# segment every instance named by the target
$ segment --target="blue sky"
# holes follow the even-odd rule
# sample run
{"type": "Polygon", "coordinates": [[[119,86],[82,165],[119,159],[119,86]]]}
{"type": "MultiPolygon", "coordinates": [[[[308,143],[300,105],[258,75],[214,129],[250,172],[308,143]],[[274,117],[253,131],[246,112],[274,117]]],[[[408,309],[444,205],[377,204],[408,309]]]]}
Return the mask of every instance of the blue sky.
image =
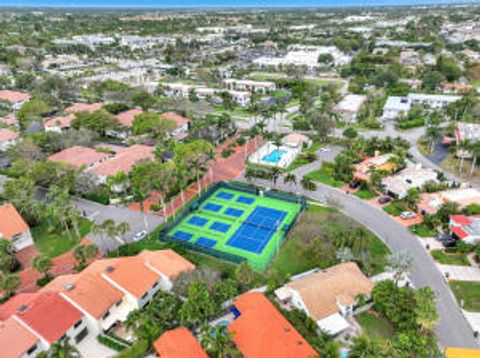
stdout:
{"type": "Polygon", "coordinates": [[[297,0],[293,2],[285,0],[105,0],[101,1],[95,0],[0,0],[0,6],[32,6],[37,7],[41,6],[60,7],[147,7],[154,8],[175,7],[179,8],[184,7],[293,7],[326,7],[335,6],[339,7],[352,6],[400,5],[417,5],[447,3],[475,3],[479,0],[297,0]]]}

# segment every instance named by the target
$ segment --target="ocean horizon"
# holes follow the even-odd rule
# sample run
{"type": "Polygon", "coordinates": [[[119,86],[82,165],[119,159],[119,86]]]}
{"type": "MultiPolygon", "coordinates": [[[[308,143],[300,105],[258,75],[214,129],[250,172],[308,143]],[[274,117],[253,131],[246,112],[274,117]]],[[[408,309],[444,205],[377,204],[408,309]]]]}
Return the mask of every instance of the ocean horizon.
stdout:
{"type": "Polygon", "coordinates": [[[212,8],[333,8],[356,7],[401,6],[454,5],[459,5],[463,4],[468,5],[479,3],[479,0],[297,0],[294,4],[284,0],[264,0],[260,1],[250,0],[165,0],[161,1],[155,0],[105,0],[101,2],[90,0],[18,0],[14,1],[10,0],[0,0],[0,7],[46,8],[91,8],[146,9],[177,9],[212,8]]]}

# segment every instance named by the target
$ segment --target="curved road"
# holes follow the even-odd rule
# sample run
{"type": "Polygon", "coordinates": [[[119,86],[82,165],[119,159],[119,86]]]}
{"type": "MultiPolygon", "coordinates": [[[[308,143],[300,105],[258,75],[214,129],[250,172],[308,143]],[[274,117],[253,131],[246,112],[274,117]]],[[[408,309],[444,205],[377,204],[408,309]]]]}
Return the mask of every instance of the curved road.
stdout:
{"type": "MultiPolygon", "coordinates": [[[[437,334],[440,344],[444,347],[459,347],[478,348],[478,344],[473,335],[473,331],[463,315],[453,295],[430,255],[425,250],[414,236],[405,228],[383,211],[354,196],[346,194],[342,191],[317,183],[317,190],[307,192],[307,196],[318,201],[325,202],[330,198],[334,198],[339,204],[343,212],[376,234],[393,251],[407,250],[410,254],[413,262],[410,278],[414,285],[418,288],[429,286],[437,293],[437,308],[440,318],[437,327],[437,334]]],[[[298,185],[285,184],[277,182],[277,189],[301,194],[304,190],[298,185]]],[[[298,183],[303,173],[312,169],[307,166],[298,169],[293,173],[297,175],[298,183]]],[[[262,180],[254,180],[256,184],[268,187],[272,183],[262,180]]],[[[238,180],[245,180],[242,176],[238,180]]]]}

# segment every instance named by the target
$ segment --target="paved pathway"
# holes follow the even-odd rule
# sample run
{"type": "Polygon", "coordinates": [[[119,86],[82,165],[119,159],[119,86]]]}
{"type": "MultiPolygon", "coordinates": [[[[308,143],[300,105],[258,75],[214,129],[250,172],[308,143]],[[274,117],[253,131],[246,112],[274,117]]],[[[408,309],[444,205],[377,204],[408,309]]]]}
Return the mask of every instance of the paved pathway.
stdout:
{"type": "Polygon", "coordinates": [[[453,280],[472,281],[480,282],[480,269],[476,267],[465,266],[455,265],[446,265],[437,263],[439,270],[445,275],[448,271],[449,275],[449,278],[453,280]]]}
{"type": "MultiPolygon", "coordinates": [[[[405,228],[380,209],[376,208],[352,195],[347,195],[339,190],[317,183],[317,190],[305,193],[311,198],[323,202],[328,202],[332,197],[340,206],[342,211],[352,218],[372,231],[387,244],[392,251],[408,251],[413,259],[413,263],[410,277],[415,287],[419,288],[429,286],[437,293],[437,308],[440,318],[437,328],[437,334],[440,342],[445,348],[450,346],[478,348],[478,342],[474,339],[472,329],[463,315],[453,295],[430,255],[426,252],[416,238],[405,228]]],[[[299,185],[286,185],[280,181],[277,185],[278,189],[302,194],[303,190],[299,185]]],[[[254,183],[269,187],[270,182],[255,179],[254,183]]],[[[300,182],[301,176],[297,176],[297,182],[300,182]]],[[[245,180],[242,176],[238,180],[245,180]]],[[[295,174],[302,171],[299,169],[295,174]]]]}

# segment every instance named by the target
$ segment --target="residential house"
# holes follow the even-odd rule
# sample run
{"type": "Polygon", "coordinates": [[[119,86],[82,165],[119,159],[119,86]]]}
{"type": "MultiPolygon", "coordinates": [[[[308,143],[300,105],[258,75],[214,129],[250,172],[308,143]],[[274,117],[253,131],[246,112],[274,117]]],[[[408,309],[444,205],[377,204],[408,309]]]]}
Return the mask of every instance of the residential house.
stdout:
{"type": "Polygon", "coordinates": [[[308,314],[317,324],[320,329],[332,335],[340,334],[351,326],[346,319],[351,316],[359,295],[369,296],[373,287],[373,282],[362,273],[356,263],[352,262],[347,262],[330,267],[325,270],[319,270],[303,275],[289,282],[275,291],[277,298],[284,304],[290,304],[308,314]]]}
{"type": "Polygon", "coordinates": [[[383,119],[394,119],[400,116],[407,115],[411,108],[410,104],[407,97],[389,96],[383,108],[383,119]]]}
{"type": "Polygon", "coordinates": [[[422,168],[420,164],[419,165],[411,166],[404,169],[392,176],[386,177],[382,179],[382,187],[387,194],[392,195],[400,199],[404,198],[407,194],[409,189],[414,188],[421,189],[426,183],[431,182],[438,183],[438,176],[437,172],[429,168],[422,168]]]}
{"type": "Polygon", "coordinates": [[[474,90],[474,88],[472,85],[460,83],[446,83],[442,84],[442,89],[443,93],[448,94],[465,94],[474,90]]]}
{"type": "Polygon", "coordinates": [[[162,114],[162,117],[167,120],[171,120],[175,121],[176,125],[176,128],[172,131],[171,135],[178,140],[182,140],[186,138],[188,135],[189,129],[191,122],[191,120],[178,114],[171,112],[167,112],[162,114]]]}
{"type": "Polygon", "coordinates": [[[362,95],[348,94],[337,104],[336,108],[336,112],[340,114],[341,120],[347,122],[351,122],[355,121],[362,107],[367,100],[367,95],[362,95]]]}
{"type": "Polygon", "coordinates": [[[28,101],[30,99],[30,95],[29,94],[16,91],[6,90],[0,90],[0,101],[3,101],[10,104],[12,110],[17,111],[22,107],[24,103],[28,101]]]}
{"type": "Polygon", "coordinates": [[[10,126],[17,127],[19,126],[19,123],[14,114],[11,114],[4,117],[0,117],[0,124],[2,124],[6,126],[10,126]]]}
{"type": "Polygon", "coordinates": [[[469,244],[475,245],[480,243],[480,215],[474,215],[470,216],[462,215],[451,215],[450,217],[449,226],[451,235],[455,238],[463,241],[469,244]]]}
{"type": "Polygon", "coordinates": [[[48,161],[60,162],[73,167],[79,169],[83,168],[87,170],[92,168],[96,165],[108,159],[111,156],[107,153],[101,152],[91,148],[79,146],[75,146],[63,150],[48,157],[48,161]]]}
{"type": "Polygon", "coordinates": [[[312,140],[308,137],[302,134],[296,133],[291,133],[282,138],[282,143],[287,146],[294,148],[301,149],[305,146],[309,148],[312,143],[312,140]]]}
{"type": "MultiPolygon", "coordinates": [[[[114,176],[121,171],[125,174],[129,174],[133,166],[142,162],[154,160],[154,148],[146,145],[135,145],[125,148],[114,156],[100,163],[88,171],[96,176],[98,183],[106,183],[108,177],[114,176]]],[[[119,187],[116,187],[112,190],[123,190],[119,187]]]]}
{"type": "Polygon", "coordinates": [[[227,89],[231,90],[235,90],[253,92],[257,92],[262,94],[266,94],[276,89],[276,85],[274,82],[266,81],[241,80],[238,79],[225,79],[223,82],[227,89]]]}
{"type": "Polygon", "coordinates": [[[242,107],[245,107],[249,105],[251,100],[251,92],[239,91],[230,90],[226,92],[228,92],[232,98],[236,103],[238,105],[242,107]]]}
{"type": "Polygon", "coordinates": [[[127,138],[131,133],[133,125],[133,122],[136,116],[140,115],[143,111],[137,108],[135,108],[122,112],[115,116],[121,128],[114,130],[107,130],[106,134],[113,137],[122,138],[127,138]]]}
{"type": "Polygon", "coordinates": [[[28,224],[24,220],[13,205],[8,203],[0,207],[0,238],[4,238],[12,242],[12,244],[16,251],[19,251],[34,244],[28,224]]]}
{"type": "Polygon", "coordinates": [[[480,141],[480,124],[476,123],[461,122],[457,122],[456,139],[457,146],[456,151],[456,155],[461,158],[461,157],[466,158],[471,158],[471,154],[468,149],[464,148],[460,145],[462,142],[467,141],[471,143],[480,141]]]}
{"type": "Polygon", "coordinates": [[[87,103],[77,103],[65,109],[65,112],[70,113],[90,112],[94,112],[101,109],[104,105],[101,103],[85,104],[87,103]]]}
{"type": "Polygon", "coordinates": [[[368,182],[370,179],[371,170],[373,170],[392,173],[397,169],[397,165],[390,161],[393,156],[394,155],[389,153],[382,155],[377,151],[373,157],[368,157],[358,164],[354,165],[354,172],[353,179],[359,181],[368,182]]]}
{"type": "Polygon", "coordinates": [[[67,115],[61,116],[57,116],[49,119],[44,122],[45,131],[50,132],[55,132],[60,133],[64,130],[68,129],[71,127],[72,123],[76,117],[75,114],[72,113],[67,115]]]}
{"type": "Polygon", "coordinates": [[[5,151],[16,143],[19,137],[18,133],[12,130],[4,128],[0,128],[0,151],[5,151]]]}
{"type": "Polygon", "coordinates": [[[0,345],[3,358],[34,358],[39,352],[43,350],[41,347],[41,343],[38,337],[26,327],[23,326],[18,320],[12,317],[4,321],[0,321],[0,345]]]}
{"type": "Polygon", "coordinates": [[[208,358],[208,356],[200,344],[190,331],[184,327],[179,328],[167,331],[160,336],[152,345],[160,358],[208,358]]]}
{"type": "Polygon", "coordinates": [[[394,119],[409,112],[412,106],[419,105],[431,109],[443,108],[461,98],[460,96],[446,95],[439,95],[415,93],[411,93],[404,97],[392,96],[388,97],[383,109],[383,117],[386,119],[394,119]]]}
{"type": "Polygon", "coordinates": [[[473,188],[459,188],[457,189],[452,189],[438,192],[428,193],[422,193],[421,198],[417,205],[422,214],[435,214],[442,205],[449,202],[458,203],[460,210],[472,204],[480,204],[480,190],[473,188]]]}
{"type": "Polygon", "coordinates": [[[235,300],[232,310],[236,317],[234,321],[227,328],[233,335],[233,339],[238,348],[245,358],[306,358],[317,357],[318,355],[310,345],[264,295],[263,293],[257,292],[248,292],[243,294],[235,300]]]}

